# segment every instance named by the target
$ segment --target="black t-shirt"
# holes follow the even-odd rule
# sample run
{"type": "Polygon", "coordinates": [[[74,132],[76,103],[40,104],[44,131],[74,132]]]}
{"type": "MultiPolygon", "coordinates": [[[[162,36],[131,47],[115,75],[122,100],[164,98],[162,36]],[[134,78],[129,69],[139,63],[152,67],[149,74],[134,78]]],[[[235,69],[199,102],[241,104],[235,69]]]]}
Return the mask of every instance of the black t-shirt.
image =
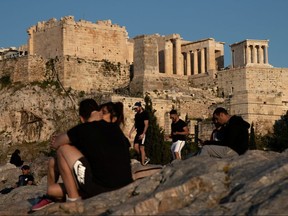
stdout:
{"type": "Polygon", "coordinates": [[[72,145],[79,149],[88,161],[92,170],[95,183],[107,188],[118,188],[126,185],[132,182],[132,178],[131,169],[129,147],[127,144],[127,139],[117,124],[109,123],[103,121],[97,121],[80,124],[69,130],[67,133],[72,145]]]}
{"type": "Polygon", "coordinates": [[[216,145],[227,146],[234,150],[235,151],[240,155],[245,153],[248,149],[249,139],[249,133],[248,128],[249,130],[250,125],[248,122],[244,121],[242,117],[233,115],[226,124],[221,127],[224,129],[221,129],[222,135],[222,139],[218,141],[205,141],[205,145],[216,145]]]}
{"type": "Polygon", "coordinates": [[[178,135],[173,135],[173,132],[181,132],[185,131],[182,129],[188,125],[181,119],[179,119],[176,123],[172,122],[171,124],[172,134],[172,141],[175,142],[179,140],[181,140],[185,141],[186,139],[186,135],[182,135],[176,134],[178,135]]]}
{"type": "Polygon", "coordinates": [[[28,175],[20,175],[18,179],[18,182],[16,183],[18,187],[21,186],[26,186],[30,180],[31,181],[34,182],[34,177],[30,174],[26,174],[28,175]]]}
{"type": "Polygon", "coordinates": [[[144,122],[145,120],[149,120],[149,115],[147,111],[144,110],[140,113],[136,113],[135,116],[135,127],[137,131],[137,134],[142,134],[144,130],[145,126],[144,122]]]}

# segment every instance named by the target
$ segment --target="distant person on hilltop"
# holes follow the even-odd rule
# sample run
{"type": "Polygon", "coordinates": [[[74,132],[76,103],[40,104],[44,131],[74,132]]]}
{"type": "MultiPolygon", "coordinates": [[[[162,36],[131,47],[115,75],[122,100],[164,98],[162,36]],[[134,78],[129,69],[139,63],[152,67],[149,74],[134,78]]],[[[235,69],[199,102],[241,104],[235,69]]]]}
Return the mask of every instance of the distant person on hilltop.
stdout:
{"type": "Polygon", "coordinates": [[[177,110],[172,109],[170,112],[170,119],[172,120],[171,127],[171,134],[170,136],[172,139],[171,154],[172,152],[173,159],[177,159],[180,160],[181,158],[181,151],[184,146],[186,141],[186,137],[189,133],[189,131],[186,123],[181,119],[180,120],[177,110]]]}
{"type": "Polygon", "coordinates": [[[220,124],[222,128],[221,131],[221,140],[207,140],[202,143],[203,146],[198,155],[206,155],[211,157],[224,158],[230,158],[234,156],[242,155],[248,150],[249,138],[249,134],[248,130],[250,126],[249,122],[244,121],[242,117],[234,115],[233,116],[229,115],[226,109],[220,107],[215,109],[213,113],[213,117],[215,120],[215,122],[220,124]]]}
{"type": "Polygon", "coordinates": [[[22,173],[22,175],[19,175],[18,180],[12,187],[2,189],[0,192],[0,194],[6,194],[10,192],[14,189],[21,186],[32,185],[34,184],[34,178],[32,174],[30,172],[30,167],[28,165],[24,165],[21,167],[22,173]]]}
{"type": "Polygon", "coordinates": [[[20,150],[18,149],[16,149],[12,154],[11,156],[10,163],[13,164],[18,167],[22,166],[24,162],[21,158],[20,155],[20,150]]]}
{"type": "Polygon", "coordinates": [[[134,140],[134,148],[140,158],[141,163],[144,167],[146,165],[150,162],[150,158],[146,157],[145,146],[145,142],[146,134],[149,124],[149,115],[147,111],[142,108],[141,102],[136,102],[133,107],[133,109],[136,113],[134,119],[134,123],[130,131],[129,135],[130,139],[132,137],[132,133],[136,130],[136,134],[134,140]]]}

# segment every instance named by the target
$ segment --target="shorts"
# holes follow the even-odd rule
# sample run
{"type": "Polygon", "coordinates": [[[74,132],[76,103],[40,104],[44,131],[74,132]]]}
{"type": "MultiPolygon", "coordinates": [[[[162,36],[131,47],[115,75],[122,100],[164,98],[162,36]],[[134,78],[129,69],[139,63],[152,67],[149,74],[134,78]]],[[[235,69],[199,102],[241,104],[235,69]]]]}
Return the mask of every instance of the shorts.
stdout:
{"type": "Polygon", "coordinates": [[[85,157],[82,157],[75,162],[73,166],[73,173],[75,177],[79,190],[80,195],[83,199],[92,197],[101,193],[106,192],[111,190],[100,185],[93,181],[94,177],[89,163],[85,157]]]}
{"type": "Polygon", "coordinates": [[[146,134],[143,139],[139,139],[139,136],[143,133],[139,134],[137,133],[134,139],[134,144],[139,144],[141,146],[145,146],[145,142],[146,134]]]}
{"type": "Polygon", "coordinates": [[[181,151],[185,144],[185,141],[183,140],[177,140],[177,141],[172,143],[171,150],[173,153],[176,152],[181,152],[181,151]]]}

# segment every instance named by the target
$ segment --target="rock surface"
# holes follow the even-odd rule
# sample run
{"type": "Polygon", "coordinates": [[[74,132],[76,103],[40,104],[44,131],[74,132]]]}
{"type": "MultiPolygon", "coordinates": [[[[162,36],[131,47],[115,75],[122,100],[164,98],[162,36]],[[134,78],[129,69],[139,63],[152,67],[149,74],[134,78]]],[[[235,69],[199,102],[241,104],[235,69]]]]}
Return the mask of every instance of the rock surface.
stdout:
{"type": "MultiPolygon", "coordinates": [[[[226,160],[215,159],[207,157],[194,157],[181,161],[175,161],[152,175],[135,181],[131,184],[118,190],[96,196],[89,199],[73,203],[56,203],[40,211],[32,213],[32,215],[275,215],[279,214],[284,215],[288,213],[288,206],[287,202],[288,196],[288,151],[282,153],[258,151],[248,151],[246,154],[234,159],[226,160]]],[[[46,178],[38,174],[37,186],[26,186],[15,189],[8,194],[4,195],[0,195],[0,215],[27,215],[32,204],[37,201],[37,197],[45,193],[46,185],[46,178]]],[[[46,159],[43,158],[30,165],[36,172],[42,172],[46,164],[44,163],[46,159]]],[[[8,175],[4,176],[4,173],[12,170],[17,173],[20,169],[14,167],[4,170],[0,173],[2,181],[11,176],[8,175]]]]}

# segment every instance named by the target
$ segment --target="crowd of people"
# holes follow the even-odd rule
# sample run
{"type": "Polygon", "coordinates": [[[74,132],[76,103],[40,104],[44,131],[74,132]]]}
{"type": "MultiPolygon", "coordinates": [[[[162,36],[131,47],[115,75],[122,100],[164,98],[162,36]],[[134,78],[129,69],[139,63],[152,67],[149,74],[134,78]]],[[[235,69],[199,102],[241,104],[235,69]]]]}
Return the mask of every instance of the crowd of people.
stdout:
{"type": "MultiPolygon", "coordinates": [[[[130,141],[124,134],[122,130],[124,123],[124,110],[123,103],[119,102],[109,102],[104,104],[98,105],[96,101],[92,99],[86,99],[80,102],[79,109],[79,116],[81,123],[73,127],[66,132],[52,136],[50,146],[57,154],[48,161],[47,184],[47,189],[46,193],[36,204],[32,206],[31,210],[36,211],[42,209],[55,202],[72,202],[83,199],[89,198],[98,194],[118,189],[129,184],[133,181],[130,160],[130,141]],[[60,175],[62,179],[62,183],[58,182],[60,175]]],[[[226,109],[219,107],[214,111],[212,120],[215,127],[211,135],[211,140],[201,141],[201,149],[193,156],[206,156],[220,158],[231,158],[245,153],[248,148],[248,130],[250,125],[239,116],[233,115],[229,115],[226,109]]],[[[144,167],[150,162],[150,158],[146,154],[145,148],[146,142],[146,135],[149,124],[149,113],[142,107],[141,102],[136,102],[132,108],[135,112],[134,123],[129,133],[129,139],[136,132],[133,143],[133,147],[137,154],[137,158],[144,167]]],[[[172,160],[182,160],[181,151],[184,147],[189,130],[187,123],[180,118],[177,110],[173,109],[170,111],[171,127],[171,133],[168,137],[172,140],[171,151],[172,160]]],[[[20,152],[17,148],[12,155],[10,162],[21,168],[23,173],[14,187],[4,189],[1,193],[7,193],[19,186],[34,184],[34,179],[30,172],[30,167],[26,165],[22,166],[23,162],[19,156],[20,152]],[[27,181],[22,183],[23,175],[27,181]]]]}

